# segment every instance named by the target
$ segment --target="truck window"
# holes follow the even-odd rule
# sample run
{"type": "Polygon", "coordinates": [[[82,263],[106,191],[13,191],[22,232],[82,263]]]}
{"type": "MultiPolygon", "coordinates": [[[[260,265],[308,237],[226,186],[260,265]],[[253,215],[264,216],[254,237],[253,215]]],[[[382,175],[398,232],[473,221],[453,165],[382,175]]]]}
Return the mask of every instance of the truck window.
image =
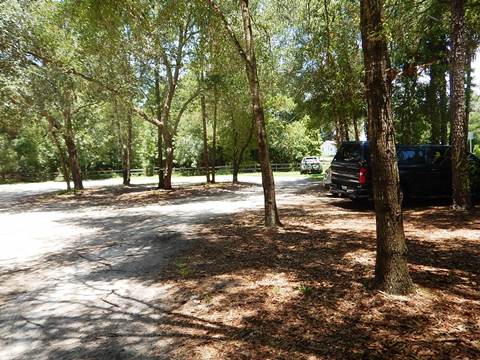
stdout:
{"type": "Polygon", "coordinates": [[[358,162],[362,160],[362,148],[360,144],[356,143],[345,143],[340,146],[339,150],[338,150],[334,160],[336,161],[343,162],[349,162],[354,163],[358,162]]]}
{"type": "Polygon", "coordinates": [[[399,165],[421,165],[425,164],[425,155],[423,150],[422,149],[410,148],[404,149],[400,148],[399,150],[398,148],[398,155],[397,153],[399,165]]]}

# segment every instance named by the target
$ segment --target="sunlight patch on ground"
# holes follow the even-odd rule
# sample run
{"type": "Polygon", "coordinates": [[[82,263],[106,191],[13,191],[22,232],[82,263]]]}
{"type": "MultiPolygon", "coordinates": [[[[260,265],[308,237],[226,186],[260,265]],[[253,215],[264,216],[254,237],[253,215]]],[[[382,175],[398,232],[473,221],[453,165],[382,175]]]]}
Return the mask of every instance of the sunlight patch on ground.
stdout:
{"type": "Polygon", "coordinates": [[[9,214],[3,214],[0,218],[0,267],[15,263],[23,263],[46,254],[58,251],[70,244],[81,236],[89,236],[93,234],[98,230],[93,227],[86,228],[72,224],[62,224],[59,220],[65,219],[65,214],[54,212],[31,212],[33,213],[9,214]]]}

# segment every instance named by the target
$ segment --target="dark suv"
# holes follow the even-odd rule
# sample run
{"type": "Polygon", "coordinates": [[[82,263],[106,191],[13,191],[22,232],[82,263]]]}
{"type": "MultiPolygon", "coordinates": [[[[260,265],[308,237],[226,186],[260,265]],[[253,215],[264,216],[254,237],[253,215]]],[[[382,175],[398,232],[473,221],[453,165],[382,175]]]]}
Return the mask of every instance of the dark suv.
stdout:
{"type": "MultiPolygon", "coordinates": [[[[451,197],[451,166],[450,147],[442,145],[397,145],[397,154],[401,189],[405,198],[451,197]]],[[[343,142],[331,164],[331,177],[330,192],[335,195],[344,195],[354,199],[370,199],[374,196],[372,192],[369,150],[368,142],[343,142]]],[[[473,197],[480,195],[480,159],[469,153],[468,158],[472,192],[473,197]]]]}

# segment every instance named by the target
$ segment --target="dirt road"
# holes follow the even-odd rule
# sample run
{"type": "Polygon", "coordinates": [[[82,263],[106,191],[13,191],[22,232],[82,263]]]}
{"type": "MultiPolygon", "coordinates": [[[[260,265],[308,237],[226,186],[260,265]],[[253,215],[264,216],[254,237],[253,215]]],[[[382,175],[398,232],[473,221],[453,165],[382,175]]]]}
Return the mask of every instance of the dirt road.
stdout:
{"type": "MultiPolygon", "coordinates": [[[[52,183],[0,186],[0,328],[0,359],[156,359],[169,358],[169,348],[175,335],[158,333],[156,325],[175,311],[176,304],[172,300],[176,290],[162,280],[164,266],[173,259],[178,251],[194,243],[196,236],[194,225],[218,216],[263,206],[262,188],[258,185],[259,177],[243,177],[241,181],[250,181],[257,184],[226,190],[207,191],[176,197],[175,193],[159,202],[144,201],[124,202],[124,196],[137,197],[152,190],[146,185],[137,185],[124,194],[101,189],[106,186],[115,185],[117,180],[90,182],[86,186],[100,189],[86,200],[78,199],[53,201],[43,194],[59,188],[62,184],[52,183]]],[[[304,177],[277,177],[279,204],[295,202],[297,198],[296,192],[311,182],[304,177]]],[[[196,177],[190,183],[204,180],[196,177]]]]}

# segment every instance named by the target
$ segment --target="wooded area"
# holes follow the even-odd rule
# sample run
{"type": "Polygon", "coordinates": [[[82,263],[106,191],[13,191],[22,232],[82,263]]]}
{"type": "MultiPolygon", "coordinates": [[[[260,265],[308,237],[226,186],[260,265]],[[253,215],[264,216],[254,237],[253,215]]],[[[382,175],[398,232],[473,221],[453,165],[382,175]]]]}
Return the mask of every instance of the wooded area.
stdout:
{"type": "Polygon", "coordinates": [[[278,0],[242,1],[114,1],[76,0],[52,1],[5,0],[0,5],[0,103],[0,173],[2,181],[49,180],[61,174],[68,188],[83,189],[84,174],[93,170],[122,169],[123,184],[130,185],[132,168],[144,168],[151,173],[158,167],[158,189],[172,189],[172,173],[175,166],[205,167],[206,182],[215,183],[215,167],[227,164],[233,166],[233,182],[237,182],[241,164],[260,164],[264,196],[265,226],[280,227],[271,162],[297,162],[305,155],[320,155],[322,141],[360,140],[364,133],[371,145],[377,230],[376,286],[390,293],[405,294],[412,292],[413,284],[408,272],[399,180],[395,144],[452,144],[453,209],[463,211],[472,209],[466,157],[470,145],[473,152],[480,155],[480,96],[474,90],[472,67],[480,40],[480,8],[478,2],[461,0],[441,1],[308,0],[295,2],[278,0]],[[467,142],[468,132],[473,133],[473,141],[467,142]]]}
{"type": "MultiPolygon", "coordinates": [[[[142,326],[158,326],[171,335],[182,325],[191,336],[179,349],[183,359],[210,342],[227,358],[267,358],[318,355],[333,358],[423,354],[422,347],[428,347],[427,356],[473,358],[480,353],[478,320],[464,320],[479,310],[478,279],[478,219],[470,181],[469,152],[480,157],[480,1],[470,0],[238,0],[115,0],[5,0],[0,2],[0,181],[6,204],[0,207],[5,216],[2,229],[22,221],[31,208],[37,212],[28,221],[55,225],[53,230],[89,239],[80,249],[53,241],[47,257],[31,260],[30,267],[7,269],[13,256],[5,261],[9,284],[35,283],[38,273],[75,263],[76,256],[88,263],[76,295],[96,281],[108,284],[130,277],[140,279],[138,288],[168,286],[162,290],[195,314],[197,303],[208,303],[197,318],[161,308],[163,322],[149,317],[142,326]],[[289,170],[307,156],[322,156],[321,145],[333,141],[339,146],[346,141],[368,141],[372,210],[364,203],[348,204],[325,194],[324,175],[303,175],[290,185],[284,178],[279,195],[272,164],[285,164],[289,170]],[[425,209],[405,207],[407,191],[402,187],[397,144],[449,144],[448,202],[425,209]],[[386,296],[384,312],[393,315],[392,304],[413,312],[404,325],[421,333],[422,344],[439,340],[418,327],[424,311],[448,317],[451,308],[455,319],[444,320],[445,332],[464,335],[444,340],[465,348],[437,345],[402,344],[401,349],[390,350],[383,340],[397,337],[387,323],[390,319],[374,311],[386,296]],[[247,183],[239,182],[239,174],[246,166],[261,171],[262,217],[257,210],[253,175],[247,183]],[[119,171],[123,185],[96,188],[83,184],[95,172],[109,175],[119,171]],[[176,188],[175,171],[185,167],[206,178],[202,188],[187,182],[176,188]],[[382,340],[369,333],[363,338],[361,325],[365,318],[388,335],[382,340]],[[67,192],[48,193],[49,186],[22,182],[64,181],[67,192]],[[155,178],[155,186],[135,183],[136,168],[155,178]],[[241,344],[251,352],[239,355],[226,345],[215,344],[217,334],[225,344],[241,344]],[[231,327],[223,325],[230,309],[241,321],[231,327]],[[179,245],[195,233],[197,248],[179,245]],[[186,256],[172,264],[166,261],[184,251],[186,256]],[[218,169],[228,169],[229,185],[218,169]],[[146,215],[135,206],[150,206],[146,215]],[[284,319],[291,327],[278,326],[284,319]],[[447,242],[450,231],[457,237],[447,242]],[[329,325],[336,333],[326,335],[329,325]],[[207,312],[210,320],[199,320],[207,312]],[[373,344],[383,350],[367,348],[373,344]]],[[[160,312],[160,308],[128,295],[119,296],[116,288],[99,298],[116,311],[122,307],[107,298],[110,294],[160,312]]],[[[18,289],[0,297],[31,306],[18,289]]],[[[49,327],[31,322],[48,333],[49,327]]],[[[118,281],[120,291],[129,286],[118,281]]]]}

